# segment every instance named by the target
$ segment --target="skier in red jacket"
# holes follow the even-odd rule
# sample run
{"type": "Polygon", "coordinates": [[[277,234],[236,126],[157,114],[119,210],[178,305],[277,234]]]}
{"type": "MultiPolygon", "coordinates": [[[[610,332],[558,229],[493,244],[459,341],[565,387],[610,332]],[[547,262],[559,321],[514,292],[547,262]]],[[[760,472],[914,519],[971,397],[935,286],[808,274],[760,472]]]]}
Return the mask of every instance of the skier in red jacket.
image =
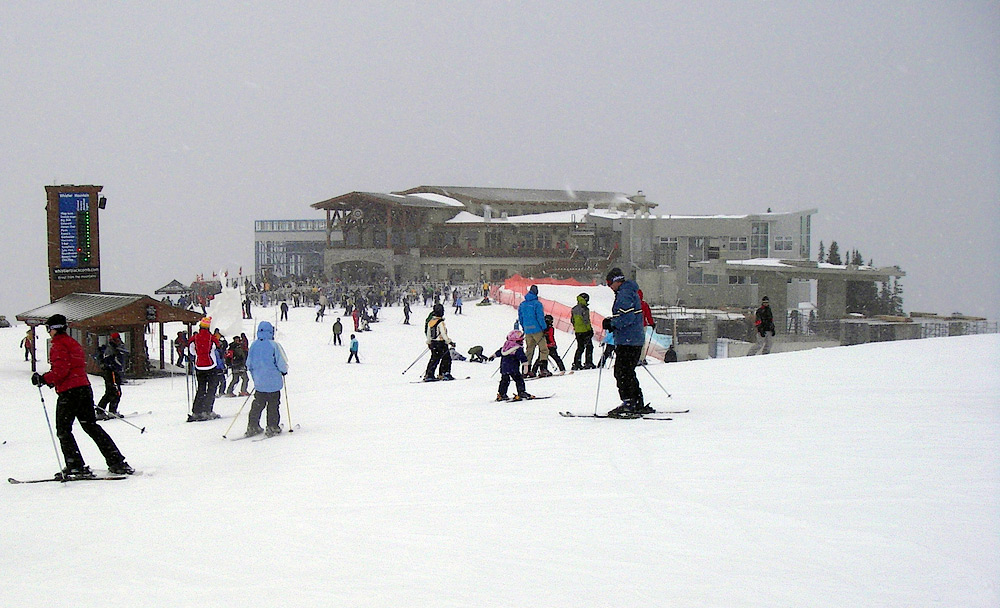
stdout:
{"type": "Polygon", "coordinates": [[[85,463],[72,432],[73,420],[79,420],[80,426],[93,440],[106,460],[109,472],[113,474],[131,474],[135,471],[128,464],[112,439],[97,422],[92,389],[86,371],[85,354],[80,344],[67,334],[67,321],[64,315],[55,314],[45,322],[51,338],[50,356],[51,370],[43,375],[36,373],[32,375],[32,383],[37,386],[44,384],[55,388],[58,395],[56,406],[56,432],[65,461],[65,468],[55,476],[62,479],[93,477],[93,473],[85,463]]]}

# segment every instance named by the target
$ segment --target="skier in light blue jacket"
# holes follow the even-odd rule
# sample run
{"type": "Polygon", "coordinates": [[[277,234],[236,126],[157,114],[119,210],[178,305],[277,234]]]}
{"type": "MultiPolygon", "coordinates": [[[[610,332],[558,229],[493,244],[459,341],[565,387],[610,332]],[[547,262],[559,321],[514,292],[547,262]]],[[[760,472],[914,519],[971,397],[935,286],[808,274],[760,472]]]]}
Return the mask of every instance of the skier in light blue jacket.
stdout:
{"type": "Polygon", "coordinates": [[[252,436],[264,432],[269,436],[281,433],[279,408],[280,402],[280,392],[284,384],[284,377],[288,370],[287,358],[280,344],[274,341],[274,328],[269,322],[263,321],[258,325],[257,338],[250,347],[247,359],[247,368],[252,377],[255,388],[254,400],[250,410],[246,436],[252,436]],[[265,408],[267,412],[267,425],[265,430],[260,427],[260,417],[265,408]]]}

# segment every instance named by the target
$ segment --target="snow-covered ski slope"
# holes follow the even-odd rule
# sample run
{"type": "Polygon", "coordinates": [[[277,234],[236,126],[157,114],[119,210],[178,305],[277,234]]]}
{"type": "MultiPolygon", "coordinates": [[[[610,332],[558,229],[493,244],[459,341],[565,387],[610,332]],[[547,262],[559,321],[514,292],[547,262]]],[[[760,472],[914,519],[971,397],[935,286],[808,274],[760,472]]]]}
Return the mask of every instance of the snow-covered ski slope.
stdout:
{"type": "MultiPolygon", "coordinates": [[[[219,399],[216,422],[184,423],[189,404],[182,376],[125,386],[122,411],[143,410],[144,434],[120,421],[102,422],[141,476],[117,483],[0,485],[3,531],[1,606],[155,607],[194,606],[578,607],[583,606],[998,606],[1000,598],[1000,335],[886,343],[736,359],[649,365],[648,369],[673,396],[670,400],[645,370],[637,371],[648,401],[659,409],[692,410],[667,422],[563,418],[558,411],[603,412],[618,404],[612,373],[593,370],[529,383],[529,390],[557,396],[537,402],[496,403],[496,364],[455,363],[455,373],[472,380],[413,385],[428,359],[401,373],[421,352],[424,308],[417,306],[407,327],[399,307],[384,309],[373,331],[359,335],[361,364],[346,364],[348,348],[328,346],[333,313],[317,324],[313,309],[296,308],[276,332],[292,363],[281,413],[287,424],[286,394],[296,432],[261,442],[222,439],[244,398],[219,399]]],[[[55,456],[39,397],[18,345],[24,327],[0,330],[0,387],[6,395],[0,413],[0,461],[6,476],[29,480],[56,472],[55,456]]],[[[494,352],[514,323],[514,309],[466,304],[463,316],[446,315],[447,327],[463,353],[477,343],[494,352]]],[[[90,466],[105,469],[95,445],[78,428],[75,433],[90,466]]],[[[44,388],[45,405],[53,415],[56,394],[44,388]]],[[[274,308],[256,311],[257,320],[277,318],[274,308]]],[[[245,430],[247,405],[230,434],[245,430]]],[[[572,337],[557,335],[561,354],[572,337]]],[[[104,384],[91,377],[99,396],[104,384]]]]}

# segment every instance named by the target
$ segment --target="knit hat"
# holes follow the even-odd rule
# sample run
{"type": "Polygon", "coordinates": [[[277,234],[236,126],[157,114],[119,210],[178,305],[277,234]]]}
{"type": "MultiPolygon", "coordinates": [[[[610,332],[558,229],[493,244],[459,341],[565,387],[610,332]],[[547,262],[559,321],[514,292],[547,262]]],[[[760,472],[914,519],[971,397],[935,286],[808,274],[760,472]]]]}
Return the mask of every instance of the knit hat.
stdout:
{"type": "Polygon", "coordinates": [[[625,282],[625,276],[623,272],[620,268],[616,267],[610,270],[606,276],[606,282],[609,286],[615,282],[625,282]]]}
{"type": "Polygon", "coordinates": [[[538,286],[536,285],[531,285],[529,289],[529,292],[533,294],[538,295],[538,286]]]}
{"type": "Polygon", "coordinates": [[[199,323],[199,327],[206,328],[210,328],[212,322],[212,318],[209,316],[205,316],[207,317],[202,318],[199,323]]]}
{"type": "Polygon", "coordinates": [[[120,340],[120,334],[117,332],[112,332],[110,335],[110,339],[115,340],[120,340]]]}
{"type": "Polygon", "coordinates": [[[764,296],[762,299],[762,303],[769,302],[769,300],[768,296],[764,296]]]}
{"type": "Polygon", "coordinates": [[[62,330],[66,329],[67,325],[67,320],[65,316],[61,314],[56,314],[51,316],[46,320],[45,324],[49,330],[62,330]]]}

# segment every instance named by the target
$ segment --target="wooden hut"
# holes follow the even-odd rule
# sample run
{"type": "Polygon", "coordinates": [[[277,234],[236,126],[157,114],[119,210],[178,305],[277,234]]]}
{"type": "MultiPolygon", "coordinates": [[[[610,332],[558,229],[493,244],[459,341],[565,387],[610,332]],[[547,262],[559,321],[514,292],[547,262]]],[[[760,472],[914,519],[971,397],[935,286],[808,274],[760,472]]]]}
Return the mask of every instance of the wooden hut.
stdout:
{"type": "MultiPolygon", "coordinates": [[[[169,305],[146,295],[102,292],[98,293],[75,293],[67,295],[51,303],[17,315],[17,319],[29,325],[32,331],[54,314],[62,314],[67,318],[69,332],[83,347],[88,356],[87,367],[89,373],[100,374],[101,370],[93,356],[99,347],[107,342],[111,333],[118,332],[130,354],[125,373],[133,377],[149,377],[152,373],[149,355],[146,350],[145,334],[150,325],[157,324],[159,337],[159,369],[164,369],[167,354],[165,350],[167,342],[164,332],[164,323],[179,322],[187,325],[189,333],[192,326],[200,320],[201,314],[169,305]]],[[[36,359],[33,352],[32,369],[36,359]]]]}

